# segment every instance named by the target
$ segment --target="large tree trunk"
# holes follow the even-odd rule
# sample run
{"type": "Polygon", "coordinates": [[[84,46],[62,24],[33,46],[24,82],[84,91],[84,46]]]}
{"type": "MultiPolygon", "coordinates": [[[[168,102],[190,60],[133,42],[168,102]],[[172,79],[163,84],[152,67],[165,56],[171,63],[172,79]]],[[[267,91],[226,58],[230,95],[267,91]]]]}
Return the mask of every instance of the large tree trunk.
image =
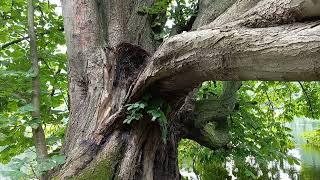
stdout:
{"type": "Polygon", "coordinates": [[[151,6],[155,0],[62,0],[69,60],[70,118],[63,151],[67,158],[66,164],[54,176],[58,178],[95,179],[180,179],[177,158],[177,144],[182,137],[192,139],[212,149],[224,147],[228,142],[228,116],[233,109],[236,99],[236,92],[240,86],[240,82],[228,82],[224,84],[224,91],[219,98],[196,102],[193,89],[203,81],[212,79],[217,80],[319,80],[320,29],[319,21],[304,22],[306,17],[320,15],[307,13],[308,3],[316,3],[312,8],[318,8],[320,3],[309,0],[282,1],[270,0],[228,0],[223,2],[216,0],[199,0],[199,15],[193,26],[194,31],[174,36],[168,39],[159,47],[153,39],[150,18],[146,15],[139,14],[138,10],[145,6],[151,6]],[[148,116],[127,125],[123,124],[126,114],[126,104],[138,101],[147,89],[153,96],[161,96],[173,109],[166,115],[169,120],[167,142],[161,139],[161,128],[157,122],[152,122],[148,116]]]}

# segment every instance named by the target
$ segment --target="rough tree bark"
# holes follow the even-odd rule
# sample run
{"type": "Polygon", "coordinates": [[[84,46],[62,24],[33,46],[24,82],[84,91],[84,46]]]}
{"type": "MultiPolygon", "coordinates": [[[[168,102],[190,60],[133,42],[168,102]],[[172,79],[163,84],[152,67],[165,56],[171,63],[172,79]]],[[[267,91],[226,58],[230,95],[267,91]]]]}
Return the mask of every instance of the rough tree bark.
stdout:
{"type": "Polygon", "coordinates": [[[199,14],[193,26],[193,31],[180,34],[169,38],[157,48],[152,36],[151,22],[147,15],[142,15],[137,12],[141,7],[153,5],[154,0],[63,0],[63,11],[69,59],[70,118],[63,151],[68,160],[54,176],[59,179],[68,178],[85,179],[180,179],[177,161],[177,144],[182,137],[192,139],[212,149],[224,147],[228,142],[228,116],[233,109],[236,101],[236,92],[240,86],[241,82],[225,82],[223,94],[218,98],[195,102],[193,89],[203,81],[210,80],[319,80],[320,56],[320,22],[315,17],[320,15],[320,2],[312,0],[228,0],[223,2],[216,0],[199,0],[199,14]],[[167,143],[161,140],[161,129],[158,123],[150,121],[148,116],[127,126],[122,123],[126,116],[126,104],[138,101],[146,91],[163,98],[172,107],[172,111],[166,115],[169,120],[167,143]]]}

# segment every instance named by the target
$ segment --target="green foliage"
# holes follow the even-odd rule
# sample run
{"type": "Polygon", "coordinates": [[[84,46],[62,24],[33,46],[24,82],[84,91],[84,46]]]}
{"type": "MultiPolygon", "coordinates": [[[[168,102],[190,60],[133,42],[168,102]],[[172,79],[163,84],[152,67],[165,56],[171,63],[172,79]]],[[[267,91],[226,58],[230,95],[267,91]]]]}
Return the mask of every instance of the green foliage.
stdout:
{"type": "Polygon", "coordinates": [[[173,20],[174,24],[180,26],[187,26],[189,19],[190,21],[191,16],[195,16],[197,14],[197,10],[198,0],[176,0],[172,5],[169,11],[169,18],[173,20]]]}
{"type": "Polygon", "coordinates": [[[124,123],[130,124],[133,120],[138,120],[142,119],[146,115],[150,116],[151,121],[155,121],[157,120],[161,128],[162,132],[162,138],[165,143],[167,139],[167,128],[168,122],[165,114],[170,112],[170,107],[160,98],[152,98],[151,94],[146,94],[142,99],[142,100],[132,104],[128,104],[127,106],[128,114],[123,122],[124,123]]]}
{"type": "Polygon", "coordinates": [[[140,101],[138,102],[137,102],[133,104],[128,104],[127,107],[128,105],[127,109],[129,113],[125,120],[122,122],[125,123],[129,124],[134,120],[140,120],[143,116],[142,112],[143,110],[146,106],[147,105],[146,102],[140,101]]]}
{"type": "Polygon", "coordinates": [[[139,12],[140,13],[144,13],[150,15],[155,15],[160,14],[166,11],[169,6],[169,5],[171,1],[172,0],[156,0],[156,2],[150,7],[142,7],[141,11],[140,9],[139,12]]]}
{"type": "Polygon", "coordinates": [[[141,7],[138,11],[138,14],[145,15],[145,14],[148,15],[149,19],[150,19],[151,27],[153,31],[153,37],[156,41],[160,41],[166,36],[167,32],[167,28],[165,28],[165,24],[167,20],[167,10],[172,0],[156,0],[154,4],[151,6],[150,7],[146,6],[141,7]]]}
{"type": "Polygon", "coordinates": [[[320,129],[312,131],[308,132],[305,132],[303,135],[303,136],[307,141],[307,145],[312,146],[319,147],[320,149],[320,129]]]}
{"type": "MultiPolygon", "coordinates": [[[[38,54],[40,62],[41,102],[41,119],[32,119],[31,114],[33,108],[31,104],[32,90],[31,84],[33,75],[33,71],[29,55],[29,44],[27,40],[27,2],[23,0],[8,0],[0,2],[0,85],[0,163],[11,163],[22,160],[11,159],[24,152],[33,146],[32,133],[32,128],[37,127],[40,123],[44,125],[47,139],[50,156],[57,155],[60,148],[66,122],[68,118],[67,99],[67,78],[66,55],[62,50],[65,44],[62,17],[55,13],[56,5],[40,1],[36,1],[35,6],[35,27],[37,36],[38,54]]],[[[48,163],[53,165],[53,161],[62,161],[56,158],[48,163]]],[[[19,175],[18,171],[10,172],[19,175]]],[[[41,164],[41,167],[47,167],[46,165],[41,164]]]]}
{"type": "Polygon", "coordinates": [[[217,179],[224,179],[228,177],[228,173],[225,168],[225,164],[226,158],[228,154],[222,149],[214,152],[211,150],[200,145],[190,140],[185,139],[180,142],[178,150],[179,152],[179,164],[180,168],[189,171],[193,171],[199,177],[206,180],[217,179]]]}
{"type": "Polygon", "coordinates": [[[197,96],[197,100],[205,99],[209,99],[211,97],[218,97],[218,95],[222,93],[222,82],[210,81],[205,81],[207,82],[203,82],[200,88],[199,88],[197,96]]]}
{"type": "MultiPolygon", "coordinates": [[[[266,165],[273,162],[281,169],[285,172],[292,171],[283,167],[283,162],[287,162],[290,164],[299,164],[298,160],[286,152],[294,147],[290,128],[286,127],[285,123],[292,121],[294,117],[312,117],[319,118],[318,103],[319,91],[320,87],[318,82],[305,82],[300,84],[296,82],[244,82],[238,93],[239,98],[234,111],[230,117],[231,123],[231,141],[228,145],[232,149],[212,151],[188,140],[181,141],[179,148],[179,159],[180,167],[197,173],[203,179],[219,179],[228,177],[228,173],[225,171],[228,163],[233,164],[233,175],[241,179],[269,179],[268,172],[279,173],[266,165]]],[[[198,100],[220,95],[222,91],[222,83],[209,81],[203,83],[198,92],[198,100]]],[[[308,138],[313,137],[315,142],[320,142],[316,135],[308,138]]]]}
{"type": "Polygon", "coordinates": [[[185,30],[191,28],[189,22],[192,16],[195,16],[197,14],[197,10],[198,0],[156,0],[154,4],[150,7],[146,6],[140,8],[138,11],[139,14],[143,15],[147,14],[149,16],[153,33],[153,39],[161,42],[163,39],[168,37],[172,32],[172,26],[170,25],[166,25],[167,22],[173,22],[171,24],[176,27],[176,32],[180,33],[185,30]]]}
{"type": "Polygon", "coordinates": [[[36,155],[33,149],[28,149],[25,153],[14,158],[10,162],[7,166],[7,170],[0,171],[0,174],[6,177],[10,177],[12,179],[39,179],[40,175],[44,172],[52,169],[57,166],[62,164],[65,163],[65,157],[60,155],[54,155],[52,156],[46,160],[41,162],[42,163],[38,163],[37,164],[36,155]]]}

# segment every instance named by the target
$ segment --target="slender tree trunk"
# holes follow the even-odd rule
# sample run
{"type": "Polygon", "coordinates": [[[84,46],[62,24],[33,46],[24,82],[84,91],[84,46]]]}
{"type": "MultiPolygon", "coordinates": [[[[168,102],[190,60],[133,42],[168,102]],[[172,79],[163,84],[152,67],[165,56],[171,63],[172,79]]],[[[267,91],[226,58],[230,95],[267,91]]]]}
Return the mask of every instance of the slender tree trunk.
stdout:
{"type": "MultiPolygon", "coordinates": [[[[29,39],[30,45],[30,58],[32,61],[32,66],[34,74],[32,82],[32,101],[33,107],[32,118],[37,120],[40,121],[40,90],[39,69],[39,64],[37,52],[36,36],[34,28],[34,11],[33,0],[28,0],[28,26],[30,41],[29,39]]],[[[43,129],[41,123],[36,128],[32,128],[32,133],[35,145],[35,146],[37,157],[38,162],[40,163],[44,161],[48,158],[47,148],[46,146],[44,130],[43,129]]],[[[45,173],[41,175],[41,179],[47,179],[47,177],[46,173],[45,173]]]]}
{"type": "Polygon", "coordinates": [[[158,47],[152,37],[151,18],[138,12],[143,7],[152,5],[155,0],[102,0],[98,1],[84,0],[63,0],[63,11],[69,60],[70,119],[63,151],[68,159],[60,171],[55,174],[56,178],[96,179],[180,179],[177,158],[177,146],[181,138],[192,139],[212,149],[225,147],[228,143],[229,115],[233,110],[236,99],[236,93],[240,86],[241,82],[232,82],[224,83],[224,91],[220,97],[203,101],[196,101],[193,89],[203,81],[210,80],[318,80],[320,43],[319,28],[319,21],[305,22],[307,5],[312,0],[281,0],[241,0],[235,1],[199,0],[199,15],[193,26],[194,31],[176,35],[166,40],[158,47]],[[171,112],[166,114],[168,121],[168,137],[166,143],[161,138],[161,129],[159,123],[151,121],[147,114],[143,118],[128,125],[122,123],[127,116],[126,105],[138,101],[147,91],[155,97],[160,97],[171,106],[171,112]]]}

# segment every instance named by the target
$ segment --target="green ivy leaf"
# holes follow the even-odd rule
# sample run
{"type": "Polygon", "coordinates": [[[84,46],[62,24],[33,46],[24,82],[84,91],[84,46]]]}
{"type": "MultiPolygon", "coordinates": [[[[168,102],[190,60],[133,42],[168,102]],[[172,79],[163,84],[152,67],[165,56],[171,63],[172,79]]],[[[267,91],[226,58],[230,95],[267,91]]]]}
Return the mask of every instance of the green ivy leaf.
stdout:
{"type": "Polygon", "coordinates": [[[152,109],[146,112],[151,115],[152,119],[150,120],[154,121],[159,118],[160,118],[162,114],[162,110],[161,112],[160,108],[156,108],[158,109],[152,109]]]}

